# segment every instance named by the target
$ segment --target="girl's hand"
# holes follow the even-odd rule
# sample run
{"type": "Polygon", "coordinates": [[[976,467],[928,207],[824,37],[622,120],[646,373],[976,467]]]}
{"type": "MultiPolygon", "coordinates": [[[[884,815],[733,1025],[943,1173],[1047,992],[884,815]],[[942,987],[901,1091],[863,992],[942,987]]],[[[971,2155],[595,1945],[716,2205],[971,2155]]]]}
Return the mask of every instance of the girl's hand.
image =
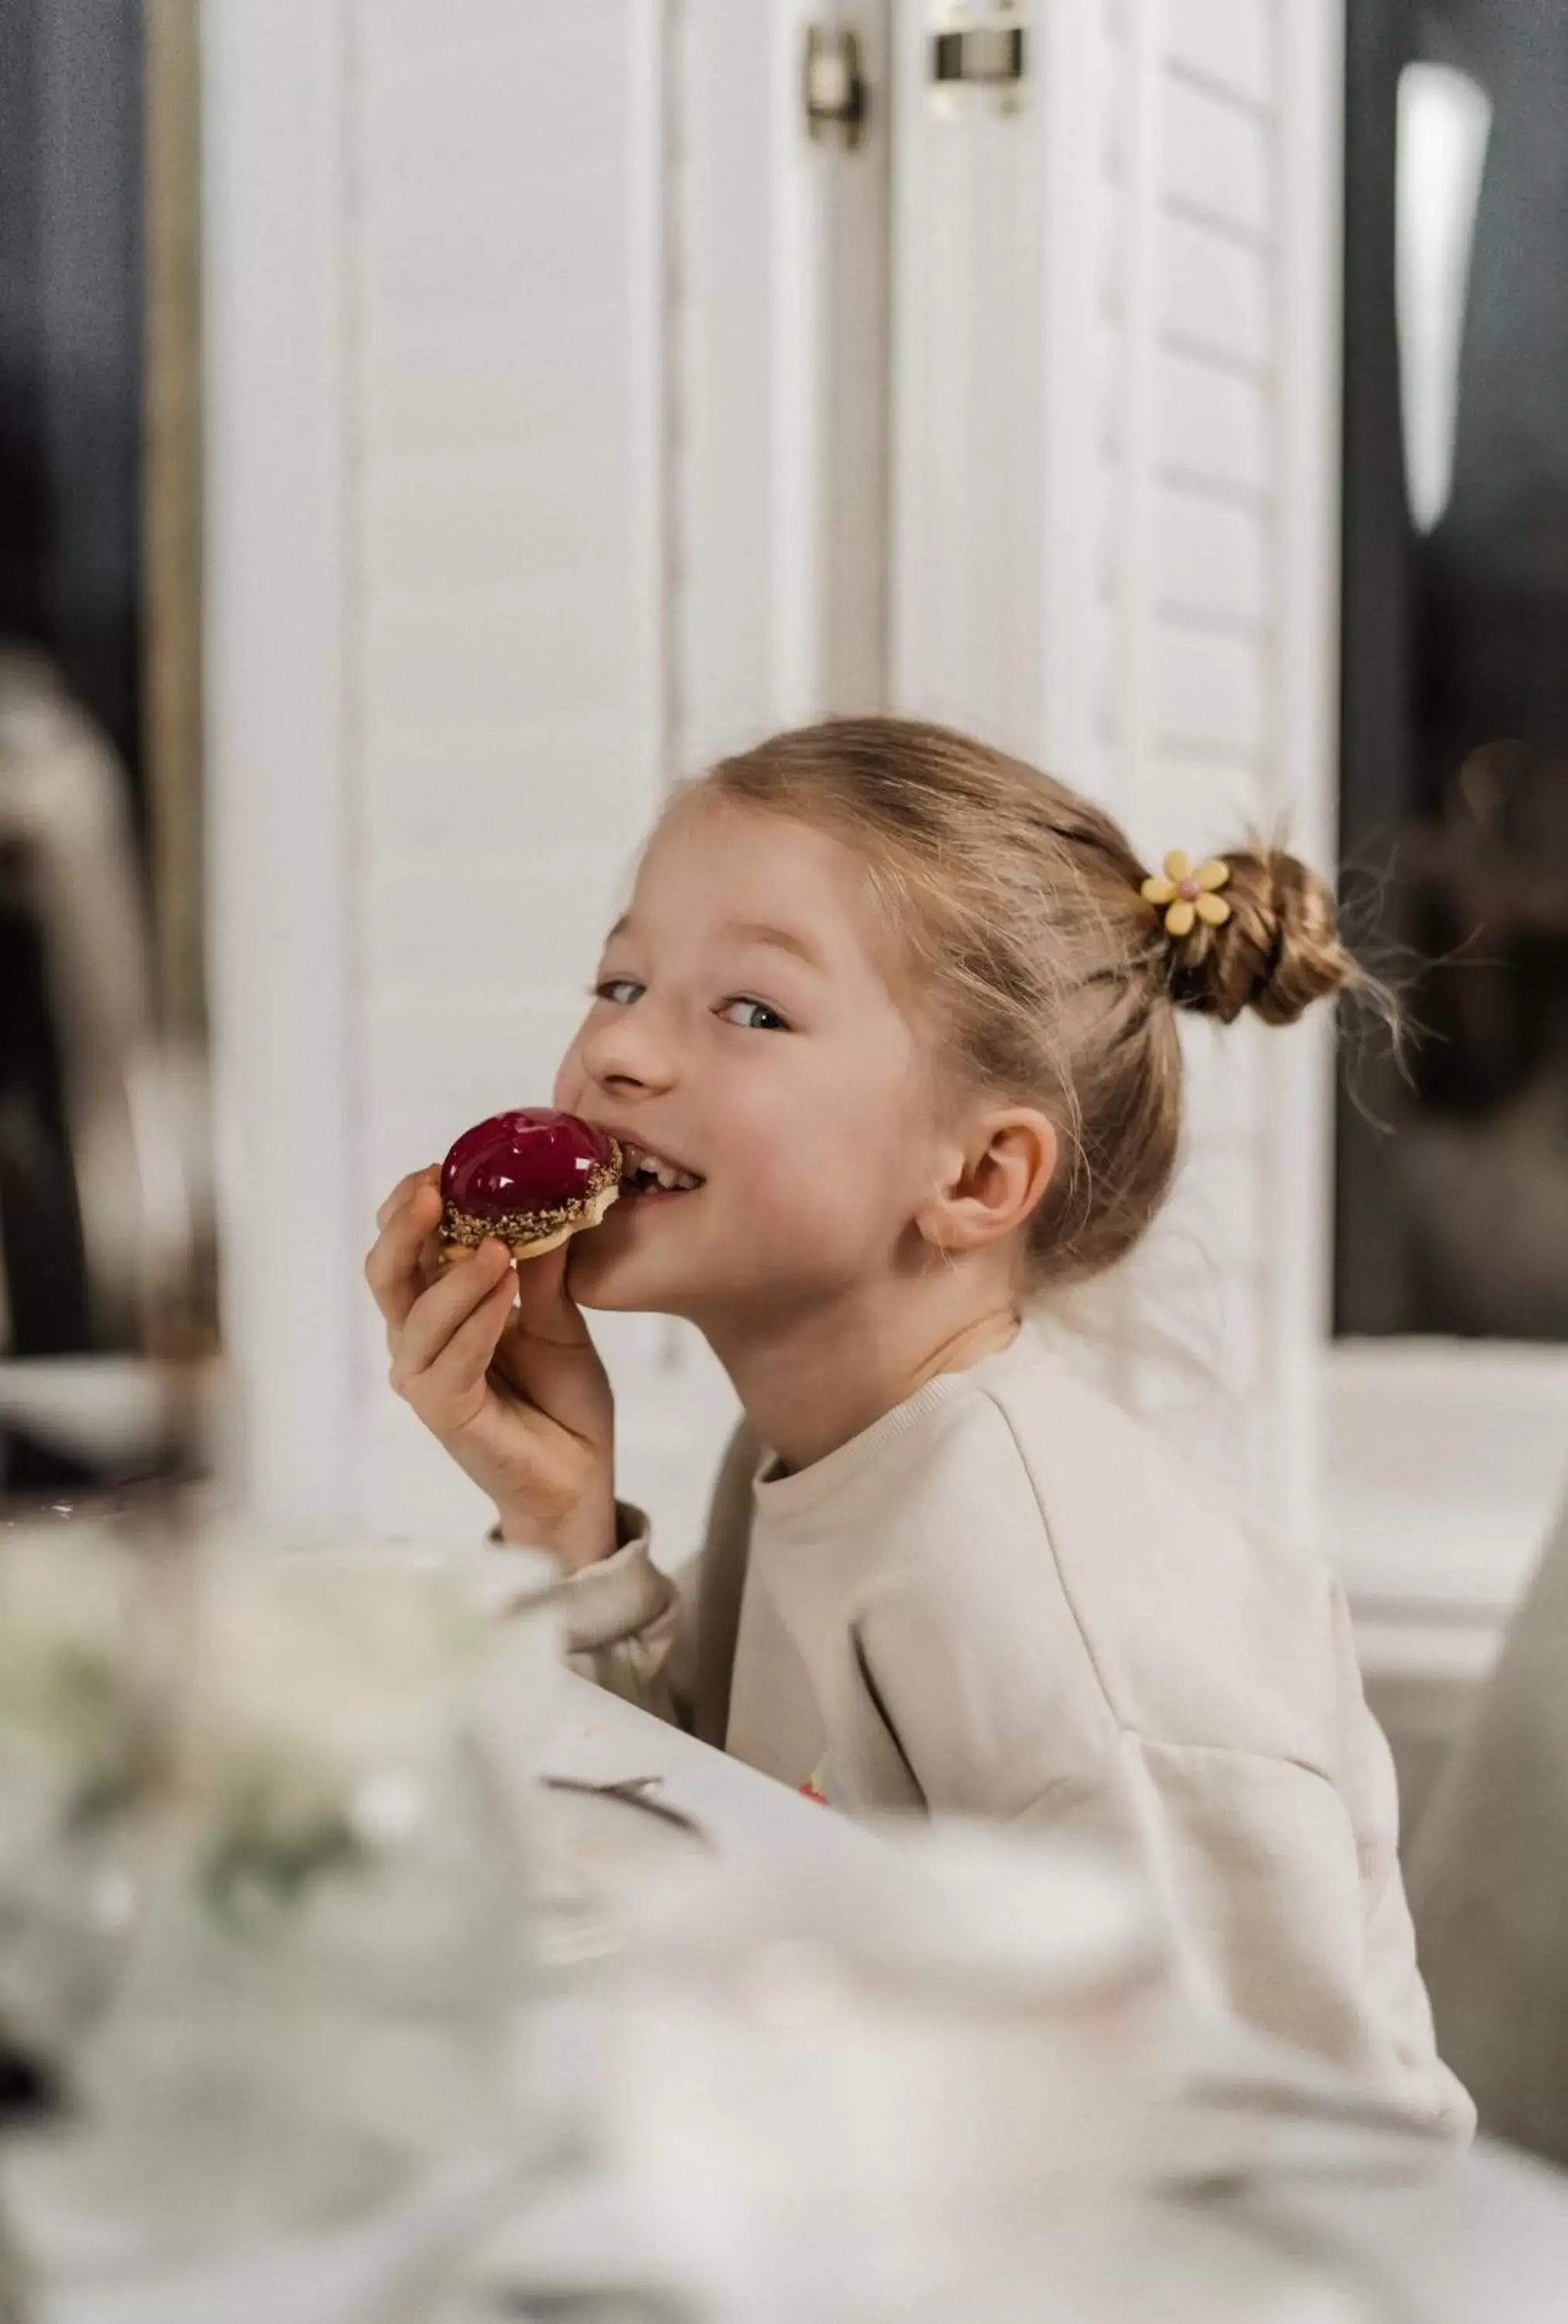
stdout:
{"type": "Polygon", "coordinates": [[[571,1572],[608,1555],[615,1547],[613,1397],[607,1375],[564,1281],[569,1245],[514,1267],[504,1243],[489,1239],[470,1257],[442,1265],[435,1231],[442,1214],[438,1170],[432,1167],[402,1179],[378,1213],[379,1235],[365,1260],[364,1274],[386,1323],[392,1386],[467,1474],[497,1505],[503,1539],[546,1548],[571,1572]]]}

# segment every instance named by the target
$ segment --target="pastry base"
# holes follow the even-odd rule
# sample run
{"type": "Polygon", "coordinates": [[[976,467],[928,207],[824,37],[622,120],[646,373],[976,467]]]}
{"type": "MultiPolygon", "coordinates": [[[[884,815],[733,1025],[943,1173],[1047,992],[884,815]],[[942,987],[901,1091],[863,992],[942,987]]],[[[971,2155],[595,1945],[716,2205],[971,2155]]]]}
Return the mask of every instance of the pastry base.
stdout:
{"type": "MultiPolygon", "coordinates": [[[[598,1226],[621,1193],[619,1184],[613,1182],[581,1204],[581,1214],[540,1237],[507,1242],[513,1261],[519,1263],[540,1257],[559,1248],[578,1233],[598,1226]]],[[[451,1264],[472,1255],[478,1246],[441,1239],[438,1254],[441,1265],[451,1264]]]]}

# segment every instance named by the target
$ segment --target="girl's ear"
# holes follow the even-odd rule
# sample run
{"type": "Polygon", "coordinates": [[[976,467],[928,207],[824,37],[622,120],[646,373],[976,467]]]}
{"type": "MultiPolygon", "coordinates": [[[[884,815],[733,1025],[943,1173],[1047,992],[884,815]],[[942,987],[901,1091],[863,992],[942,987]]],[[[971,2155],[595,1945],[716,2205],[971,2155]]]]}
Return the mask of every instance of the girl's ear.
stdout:
{"type": "Polygon", "coordinates": [[[1038,1204],[1056,1168],[1059,1148],[1056,1130],[1045,1116],[1033,1109],[1019,1107],[992,1111],[981,1117],[965,1146],[954,1151],[945,1181],[921,1209],[915,1222],[925,1240],[935,1248],[955,1254],[992,1246],[1020,1229],[1038,1204]]]}

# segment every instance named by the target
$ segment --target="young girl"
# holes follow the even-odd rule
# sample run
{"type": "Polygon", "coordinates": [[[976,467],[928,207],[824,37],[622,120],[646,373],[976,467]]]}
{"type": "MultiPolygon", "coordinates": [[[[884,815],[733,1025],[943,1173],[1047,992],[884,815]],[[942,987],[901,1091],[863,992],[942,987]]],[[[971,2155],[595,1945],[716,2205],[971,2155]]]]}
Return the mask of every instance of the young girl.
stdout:
{"type": "Polygon", "coordinates": [[[1112,820],[1056,782],[957,733],[869,717],[779,735],[678,793],[645,850],[629,912],[609,936],[589,1011],[559,1071],[554,1100],[698,1183],[623,1196],[600,1229],[515,1270],[499,1241],[445,1270],[435,1265],[436,1173],[407,1178],[384,1205],[366,1272],[387,1323],[394,1386],[497,1507],[501,1540],[550,1547],[567,1570],[568,1639],[582,1669],[771,1775],[853,1811],[910,1809],[1110,1830],[1134,1842],[1164,1896],[1188,1975],[1244,2018],[1333,2057],[1464,2129],[1469,2104],[1437,2060],[1397,1860],[1393,1768],[1362,1697],[1342,1596],[1332,1574],[1245,1527],[1167,1451],[1060,1366],[1024,1319],[1030,1296],[1111,1268],[1143,1235],[1172,1180],[1181,1119],[1177,1010],[1282,1024],[1354,977],[1324,883],[1287,854],[1245,849],[1176,881],[1148,879],[1112,820]],[[613,1495],[612,1396],[580,1308],[679,1314],[701,1327],[735,1386],[746,1420],[721,1469],[704,1550],[674,1586],[650,1561],[646,1521],[613,1495]]]}

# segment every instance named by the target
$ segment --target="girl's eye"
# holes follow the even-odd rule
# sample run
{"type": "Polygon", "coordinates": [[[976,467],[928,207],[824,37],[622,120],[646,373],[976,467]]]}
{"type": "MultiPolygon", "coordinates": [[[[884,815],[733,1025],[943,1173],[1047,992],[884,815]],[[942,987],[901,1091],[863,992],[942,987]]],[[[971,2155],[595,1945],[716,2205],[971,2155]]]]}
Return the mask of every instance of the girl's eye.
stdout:
{"type": "Polygon", "coordinates": [[[729,1001],[720,1012],[725,1020],[749,1029],[788,1031],[790,1028],[781,1015],[768,1004],[742,997],[729,1001]]]}
{"type": "Polygon", "coordinates": [[[619,1006],[630,1006],[643,991],[644,988],[633,979],[623,977],[604,980],[595,987],[595,997],[619,1006]]]}

